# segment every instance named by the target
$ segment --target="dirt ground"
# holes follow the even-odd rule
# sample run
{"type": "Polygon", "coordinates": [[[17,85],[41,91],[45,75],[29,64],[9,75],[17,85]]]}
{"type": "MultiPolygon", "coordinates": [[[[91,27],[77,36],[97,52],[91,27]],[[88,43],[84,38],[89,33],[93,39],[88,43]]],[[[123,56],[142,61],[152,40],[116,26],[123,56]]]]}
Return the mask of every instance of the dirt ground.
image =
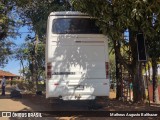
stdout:
{"type": "MultiPolygon", "coordinates": [[[[115,92],[110,92],[110,96],[109,99],[104,100],[100,99],[97,101],[96,107],[91,109],[88,105],[88,102],[84,101],[74,101],[70,102],[56,101],[51,101],[45,98],[45,95],[40,96],[32,94],[26,94],[24,93],[21,99],[13,98],[11,99],[9,94],[11,89],[10,86],[7,86],[6,91],[6,96],[0,96],[0,111],[43,111],[42,114],[43,115],[47,117],[37,118],[20,118],[16,117],[4,118],[0,118],[0,120],[27,120],[36,120],[34,119],[43,120],[64,120],[68,119],[72,120],[76,119],[89,120],[105,120],[103,119],[112,120],[118,120],[122,119],[122,117],[113,117],[99,116],[105,111],[126,111],[124,112],[133,111],[154,111],[152,112],[158,111],[158,112],[160,116],[160,104],[155,104],[151,103],[151,105],[145,104],[134,104],[129,102],[125,102],[114,99],[115,97],[115,92]],[[52,116],[49,112],[45,113],[45,111],[51,111],[57,113],[61,113],[65,111],[68,111],[69,115],[71,113],[79,112],[86,113],[85,115],[89,115],[87,117],[85,116],[81,116],[78,114],[71,116],[64,117],[60,116],[49,117],[52,116]]],[[[123,116],[123,120],[134,120],[132,119],[141,120],[148,120],[146,119],[153,120],[160,120],[160,117],[124,117],[123,116]]]]}

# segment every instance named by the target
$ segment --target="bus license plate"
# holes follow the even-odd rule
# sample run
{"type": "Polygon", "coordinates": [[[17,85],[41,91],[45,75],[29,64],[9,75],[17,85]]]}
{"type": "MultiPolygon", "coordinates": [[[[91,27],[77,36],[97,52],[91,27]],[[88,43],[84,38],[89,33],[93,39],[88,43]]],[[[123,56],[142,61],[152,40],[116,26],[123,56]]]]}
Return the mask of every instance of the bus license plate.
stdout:
{"type": "Polygon", "coordinates": [[[84,86],[80,85],[81,86],[77,86],[76,90],[84,90],[84,86]]]}

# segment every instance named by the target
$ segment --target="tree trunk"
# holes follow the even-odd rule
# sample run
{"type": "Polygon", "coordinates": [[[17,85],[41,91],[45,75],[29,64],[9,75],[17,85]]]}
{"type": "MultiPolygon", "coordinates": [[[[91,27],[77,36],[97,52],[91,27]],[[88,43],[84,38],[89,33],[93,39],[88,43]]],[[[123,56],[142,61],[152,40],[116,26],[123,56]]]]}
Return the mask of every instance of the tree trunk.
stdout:
{"type": "Polygon", "coordinates": [[[140,97],[139,95],[140,91],[139,86],[139,76],[138,78],[139,66],[138,68],[139,64],[138,63],[135,65],[137,70],[133,75],[132,77],[133,79],[133,100],[134,102],[138,102],[140,97]]]}
{"type": "Polygon", "coordinates": [[[122,69],[121,65],[118,60],[117,58],[116,61],[116,81],[117,85],[116,90],[116,99],[119,99],[123,97],[123,93],[122,82],[122,73],[121,69],[122,69]]]}
{"type": "Polygon", "coordinates": [[[145,63],[140,62],[140,69],[141,67],[140,72],[141,73],[140,76],[141,83],[139,84],[143,85],[141,87],[142,95],[143,103],[146,98],[147,100],[146,94],[145,83],[145,79],[143,75],[142,68],[145,67],[145,63]]]}
{"type": "Polygon", "coordinates": [[[37,57],[36,58],[37,54],[37,51],[39,39],[38,33],[36,33],[36,37],[35,35],[36,39],[35,44],[35,58],[34,63],[35,61],[34,65],[35,63],[35,69],[34,67],[35,71],[34,69],[35,75],[34,78],[35,76],[36,88],[37,92],[38,90],[38,69],[37,65],[38,67],[36,59],[37,57]]]}
{"type": "MultiPolygon", "coordinates": [[[[141,86],[143,86],[142,73],[142,67],[140,63],[139,61],[138,63],[138,55],[137,48],[136,33],[135,31],[131,31],[130,29],[129,34],[129,44],[131,51],[131,63],[129,64],[126,62],[121,54],[120,47],[116,41],[118,41],[113,39],[114,47],[115,51],[116,61],[117,59],[119,63],[125,67],[131,75],[132,79],[131,81],[133,82],[133,98],[134,102],[144,102],[145,97],[144,97],[145,92],[144,87],[141,86]]],[[[117,77],[117,98],[121,97],[123,93],[122,94],[121,88],[123,87],[118,84],[121,83],[121,81],[120,76],[119,76],[121,72],[120,71],[121,70],[119,66],[118,68],[117,66],[117,75],[116,73],[117,77]],[[119,69],[119,72],[118,70],[119,69]]],[[[118,66],[118,64],[116,65],[118,66]]]]}
{"type": "Polygon", "coordinates": [[[138,62],[136,66],[137,71],[136,72],[132,77],[133,81],[133,101],[136,102],[144,102],[144,101],[146,98],[145,92],[144,81],[142,75],[142,66],[140,62],[138,62]]]}
{"type": "Polygon", "coordinates": [[[148,65],[148,73],[149,79],[148,79],[150,83],[151,76],[150,73],[150,67],[151,69],[149,62],[148,65]]]}
{"type": "Polygon", "coordinates": [[[23,75],[23,79],[25,74],[25,73],[23,61],[21,58],[20,60],[22,67],[23,71],[22,69],[23,75]]]}
{"type": "Polygon", "coordinates": [[[153,77],[152,75],[153,87],[153,102],[158,103],[159,103],[159,99],[158,88],[158,81],[157,77],[158,79],[157,74],[157,63],[156,59],[152,58],[152,70],[153,74],[152,72],[153,77]]]}
{"type": "Polygon", "coordinates": [[[146,98],[145,89],[144,80],[142,72],[143,65],[144,63],[140,61],[139,64],[139,75],[138,73],[139,79],[140,93],[140,99],[143,103],[146,98]]]}
{"type": "Polygon", "coordinates": [[[123,97],[122,82],[122,69],[121,65],[119,61],[118,54],[117,56],[118,52],[117,49],[121,50],[120,49],[120,45],[118,42],[117,44],[115,40],[114,44],[116,44],[113,46],[117,47],[115,49],[115,54],[116,68],[116,81],[117,85],[116,90],[116,99],[119,99],[123,97]]]}
{"type": "Polygon", "coordinates": [[[137,44],[136,37],[136,32],[135,32],[131,30],[129,32],[129,42],[131,49],[132,56],[132,60],[131,64],[130,71],[132,71],[131,73],[133,85],[133,101],[136,102],[144,102],[145,98],[145,94],[144,96],[145,92],[144,93],[145,89],[145,88],[141,86],[144,86],[144,82],[142,78],[142,66],[140,62],[138,60],[137,44]]]}

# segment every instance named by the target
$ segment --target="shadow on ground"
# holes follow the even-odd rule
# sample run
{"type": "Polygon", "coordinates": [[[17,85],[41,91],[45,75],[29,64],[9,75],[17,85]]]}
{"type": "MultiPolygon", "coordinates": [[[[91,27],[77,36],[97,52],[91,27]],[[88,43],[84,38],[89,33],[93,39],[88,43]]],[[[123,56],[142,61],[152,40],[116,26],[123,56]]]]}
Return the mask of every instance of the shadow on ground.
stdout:
{"type": "MultiPolygon", "coordinates": [[[[98,114],[101,114],[101,113],[99,112],[104,112],[103,114],[105,114],[106,113],[103,111],[125,111],[123,112],[132,111],[159,111],[160,113],[160,105],[158,104],[151,104],[151,106],[150,106],[147,104],[133,104],[128,102],[124,102],[114,99],[110,99],[106,100],[100,99],[97,101],[98,105],[103,106],[96,109],[89,109],[88,106],[88,102],[84,101],[66,101],[68,102],[58,101],[56,100],[51,102],[51,101],[45,98],[45,95],[24,94],[23,95],[22,99],[15,99],[17,98],[12,99],[8,96],[10,95],[8,94],[5,96],[0,96],[0,99],[10,99],[14,101],[18,101],[24,105],[29,107],[19,110],[19,112],[26,111],[34,112],[39,111],[41,111],[43,118],[32,118],[34,117],[28,118],[23,118],[19,117],[14,118],[12,117],[8,119],[11,120],[22,120],[20,119],[27,120],[42,120],[40,119],[47,120],[52,120],[57,119],[55,120],[64,119],[73,119],[92,120],[97,120],[102,119],[113,120],[122,119],[121,117],[106,117],[102,115],[102,117],[98,116],[98,114]],[[65,115],[68,113],[70,115],[65,115]],[[61,117],[64,115],[66,117],[61,117]],[[49,117],[52,116],[51,118],[49,117]]],[[[123,116],[123,120],[134,120],[132,119],[141,120],[148,120],[146,119],[153,120],[159,120],[160,118],[160,117],[124,117],[123,116]]],[[[13,107],[17,107],[15,106],[13,105],[13,107]]],[[[9,90],[8,87],[7,90],[9,90]]]]}

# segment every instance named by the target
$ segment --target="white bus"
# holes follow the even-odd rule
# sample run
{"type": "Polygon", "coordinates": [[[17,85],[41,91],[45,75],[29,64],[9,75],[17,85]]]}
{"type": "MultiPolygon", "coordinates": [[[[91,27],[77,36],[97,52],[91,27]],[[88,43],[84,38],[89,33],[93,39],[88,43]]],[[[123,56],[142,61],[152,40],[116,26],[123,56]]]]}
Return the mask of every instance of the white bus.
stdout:
{"type": "Polygon", "coordinates": [[[94,100],[98,96],[109,96],[109,81],[108,64],[109,60],[108,53],[108,44],[107,37],[102,34],[99,30],[95,23],[95,19],[91,18],[85,14],[78,12],[69,11],[67,12],[51,12],[48,18],[47,28],[46,51],[46,92],[46,98],[59,98],[63,100],[94,100]]]}

